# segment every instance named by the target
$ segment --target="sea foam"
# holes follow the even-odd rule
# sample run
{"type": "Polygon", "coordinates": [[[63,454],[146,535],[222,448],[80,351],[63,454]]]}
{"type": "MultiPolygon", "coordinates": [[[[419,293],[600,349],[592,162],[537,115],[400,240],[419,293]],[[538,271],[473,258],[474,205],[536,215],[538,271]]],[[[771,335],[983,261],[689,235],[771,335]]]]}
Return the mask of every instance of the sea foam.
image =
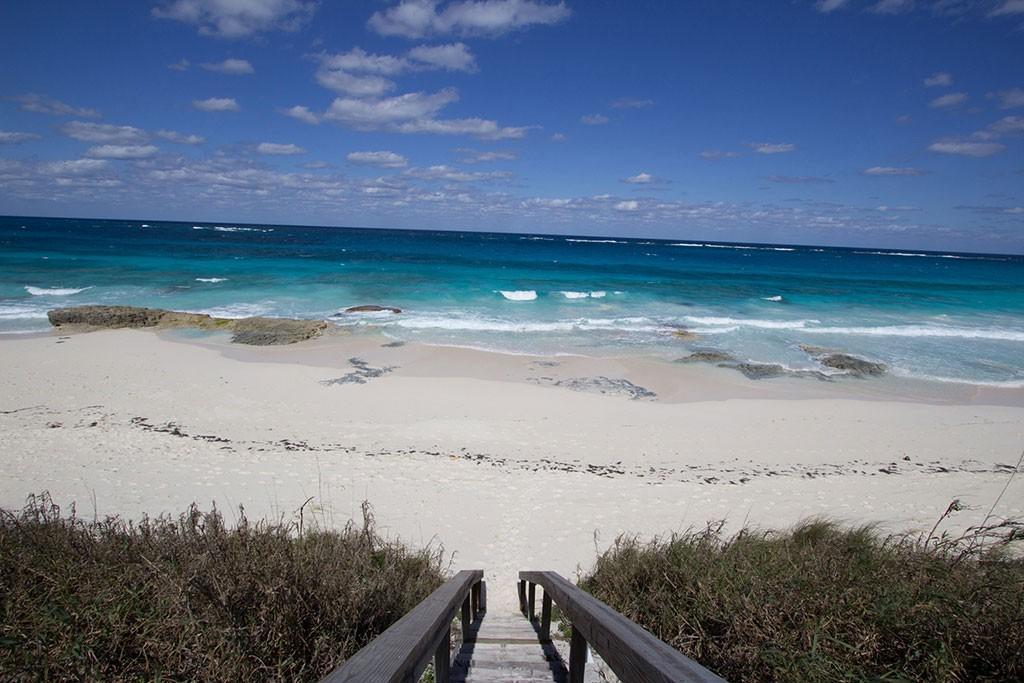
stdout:
{"type": "Polygon", "coordinates": [[[229,278],[215,277],[208,278],[194,278],[198,282],[213,283],[217,283],[227,281],[229,278]]]}
{"type": "Polygon", "coordinates": [[[499,292],[505,299],[513,301],[531,301],[537,299],[537,292],[533,290],[499,290],[499,292]]]}
{"type": "Polygon", "coordinates": [[[30,294],[34,296],[68,296],[77,294],[91,288],[92,287],[74,288],[43,288],[31,286],[25,286],[24,289],[30,294]]]}

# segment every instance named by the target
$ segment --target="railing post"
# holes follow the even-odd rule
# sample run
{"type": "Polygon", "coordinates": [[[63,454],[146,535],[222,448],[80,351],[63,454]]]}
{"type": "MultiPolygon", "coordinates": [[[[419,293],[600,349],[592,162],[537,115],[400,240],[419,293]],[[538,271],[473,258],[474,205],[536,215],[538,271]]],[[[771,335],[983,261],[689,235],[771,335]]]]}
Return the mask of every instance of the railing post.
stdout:
{"type": "Polygon", "coordinates": [[[449,628],[441,640],[434,655],[434,665],[435,677],[434,679],[436,683],[448,683],[450,676],[451,652],[451,629],[449,628]]]}
{"type": "Polygon", "coordinates": [[[547,590],[545,590],[543,595],[542,608],[540,631],[540,640],[543,642],[550,642],[550,630],[552,610],[552,599],[547,590]]]}
{"type": "Polygon", "coordinates": [[[470,632],[470,626],[472,621],[470,601],[470,592],[467,592],[461,607],[461,616],[462,638],[463,642],[469,642],[472,640],[470,632]]]}
{"type": "Polygon", "coordinates": [[[518,583],[519,609],[522,614],[526,615],[526,582],[521,580],[518,583]]]}
{"type": "Polygon", "coordinates": [[[479,582],[472,585],[470,593],[471,601],[471,613],[473,618],[475,619],[479,611],[480,586],[479,582]]]}
{"type": "Polygon", "coordinates": [[[528,585],[528,619],[531,623],[536,620],[535,606],[536,588],[536,584],[531,582],[528,585]]]}
{"type": "Polygon", "coordinates": [[[575,626],[573,626],[570,645],[569,666],[569,683],[583,683],[586,663],[587,659],[587,644],[583,636],[575,626]]]}
{"type": "Polygon", "coordinates": [[[486,591],[486,582],[482,580],[479,583],[480,590],[479,593],[479,609],[481,613],[486,613],[487,609],[486,591]]]}

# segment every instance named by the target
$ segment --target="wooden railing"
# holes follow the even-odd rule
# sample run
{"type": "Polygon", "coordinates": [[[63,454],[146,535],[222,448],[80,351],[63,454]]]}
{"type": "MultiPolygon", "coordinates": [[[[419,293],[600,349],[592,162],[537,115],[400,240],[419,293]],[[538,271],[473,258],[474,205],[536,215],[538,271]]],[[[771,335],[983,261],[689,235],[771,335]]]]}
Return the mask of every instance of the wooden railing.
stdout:
{"type": "Polygon", "coordinates": [[[569,683],[582,683],[587,654],[587,644],[596,651],[623,683],[722,683],[723,679],[682,654],[607,605],[569,582],[557,573],[549,571],[524,571],[519,574],[518,592],[521,610],[528,619],[536,621],[536,585],[543,587],[543,601],[541,615],[537,627],[541,640],[550,640],[552,602],[557,605],[572,626],[569,663],[569,683]]]}
{"type": "Polygon", "coordinates": [[[417,682],[433,656],[435,667],[435,681],[448,681],[451,662],[451,623],[461,608],[461,628],[464,642],[472,639],[471,624],[477,614],[486,611],[486,589],[482,570],[465,570],[459,572],[394,624],[323,679],[324,683],[417,682]]]}

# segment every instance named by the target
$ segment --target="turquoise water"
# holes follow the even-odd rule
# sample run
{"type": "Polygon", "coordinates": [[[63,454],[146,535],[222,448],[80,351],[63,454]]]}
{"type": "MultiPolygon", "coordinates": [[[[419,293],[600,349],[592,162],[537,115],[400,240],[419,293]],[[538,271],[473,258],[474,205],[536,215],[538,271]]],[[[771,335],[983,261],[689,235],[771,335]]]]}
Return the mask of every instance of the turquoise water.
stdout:
{"type": "Polygon", "coordinates": [[[895,375],[1024,387],[1024,257],[815,247],[481,233],[381,230],[210,223],[0,217],[0,332],[26,332],[47,329],[45,312],[54,307],[85,304],[129,304],[202,312],[231,317],[258,315],[326,318],[357,304],[384,304],[403,308],[402,315],[370,314],[331,318],[339,325],[378,329],[397,339],[535,353],[639,353],[676,358],[694,348],[718,348],[745,359],[803,368],[818,367],[798,346],[802,343],[833,348],[889,363],[895,375]],[[670,334],[680,326],[701,335],[697,342],[681,343],[670,334]]]}

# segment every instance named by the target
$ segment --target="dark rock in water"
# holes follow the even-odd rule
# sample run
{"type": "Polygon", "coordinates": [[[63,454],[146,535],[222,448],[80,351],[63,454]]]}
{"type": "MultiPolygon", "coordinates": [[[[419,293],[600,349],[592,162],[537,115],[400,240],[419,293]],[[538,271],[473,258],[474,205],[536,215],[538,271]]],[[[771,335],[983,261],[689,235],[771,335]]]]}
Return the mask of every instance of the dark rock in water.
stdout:
{"type": "Polygon", "coordinates": [[[188,327],[209,330],[233,331],[231,342],[254,345],[277,345],[290,344],[319,336],[327,326],[326,321],[265,318],[260,317],[239,319],[216,318],[206,314],[189,313],[152,308],[124,306],[80,306],[52,310],[47,313],[50,322],[54,327],[82,331],[129,328],[175,328],[188,327]]]}
{"type": "Polygon", "coordinates": [[[676,362],[681,362],[690,363],[695,362],[718,363],[724,363],[736,360],[731,354],[724,352],[712,350],[695,351],[688,356],[677,359],[676,362]]]}
{"type": "Polygon", "coordinates": [[[374,305],[360,305],[351,307],[345,309],[344,313],[380,312],[390,312],[394,314],[398,314],[402,312],[400,308],[388,306],[374,305]]]}
{"type": "Polygon", "coordinates": [[[783,366],[776,364],[746,363],[740,363],[732,365],[723,365],[720,367],[730,367],[739,371],[749,378],[755,380],[773,378],[785,375],[787,372],[783,366]]]}
{"type": "Polygon", "coordinates": [[[807,344],[800,344],[799,348],[810,356],[815,357],[829,354],[835,352],[831,349],[807,344]]]}
{"type": "Polygon", "coordinates": [[[404,346],[407,343],[404,341],[396,340],[380,345],[384,348],[396,348],[404,346]]]}
{"type": "Polygon", "coordinates": [[[672,336],[682,341],[692,341],[698,339],[698,335],[695,333],[685,328],[680,327],[671,331],[672,336]]]}
{"type": "Polygon", "coordinates": [[[885,374],[887,367],[883,364],[866,360],[845,354],[837,353],[833,353],[818,359],[823,366],[845,371],[851,375],[860,376],[880,376],[885,374]]]}
{"type": "Polygon", "coordinates": [[[259,317],[252,317],[234,321],[231,342],[252,345],[284,345],[304,341],[320,335],[327,326],[326,321],[314,320],[283,319],[259,317]]]}

